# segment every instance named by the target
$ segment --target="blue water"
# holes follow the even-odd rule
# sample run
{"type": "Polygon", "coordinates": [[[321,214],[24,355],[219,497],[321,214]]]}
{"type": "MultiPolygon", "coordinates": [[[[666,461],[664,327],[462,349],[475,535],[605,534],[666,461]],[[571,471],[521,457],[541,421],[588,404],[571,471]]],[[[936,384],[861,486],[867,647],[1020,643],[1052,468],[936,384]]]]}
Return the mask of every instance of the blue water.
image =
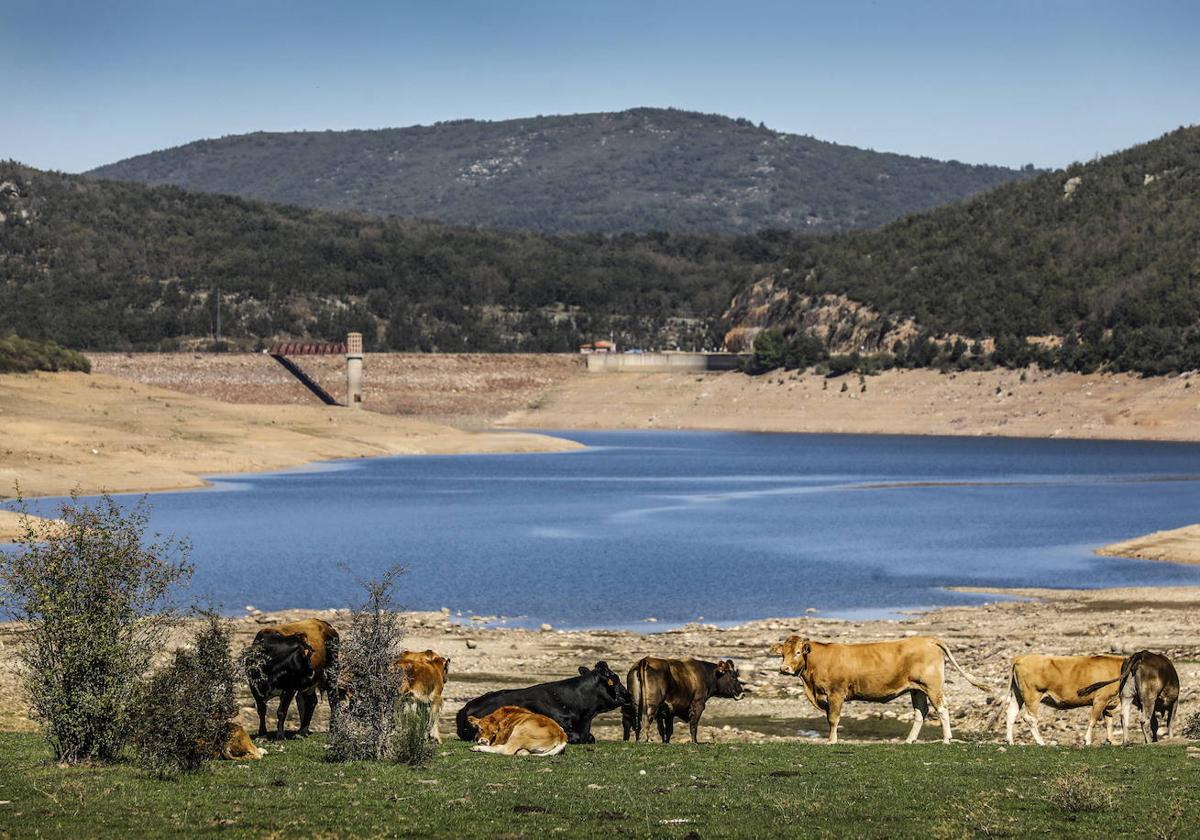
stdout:
{"type": "MultiPolygon", "coordinates": [[[[263,609],[346,607],[357,595],[354,577],[368,577],[397,561],[410,566],[400,594],[405,607],[508,616],[511,624],[551,623],[561,627],[638,626],[651,615],[663,626],[695,620],[722,622],[798,614],[811,607],[832,615],[872,614],[980,599],[944,590],[953,585],[1084,587],[1200,584],[1200,568],[1096,557],[1091,549],[1108,542],[1200,521],[1200,446],[1167,443],[676,432],[573,432],[560,435],[585,443],[588,450],[561,454],[405,457],[332,463],[311,469],[218,480],[212,490],[152,494],[152,528],[191,538],[196,572],[189,594],[235,613],[248,603],[263,609]]],[[[55,500],[38,500],[33,512],[53,513],[55,500]]]]}

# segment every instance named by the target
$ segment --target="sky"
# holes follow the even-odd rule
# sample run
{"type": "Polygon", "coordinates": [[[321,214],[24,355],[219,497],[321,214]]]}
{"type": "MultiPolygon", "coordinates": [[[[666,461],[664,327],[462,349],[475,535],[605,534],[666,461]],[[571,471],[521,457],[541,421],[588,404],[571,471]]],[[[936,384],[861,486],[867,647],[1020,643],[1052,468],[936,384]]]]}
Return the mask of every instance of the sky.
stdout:
{"type": "Polygon", "coordinates": [[[1200,122],[1200,1],[918,0],[911,2],[821,2],[554,0],[550,2],[435,0],[416,2],[227,0],[68,2],[57,0],[0,0],[0,157],[69,173],[198,139],[246,132],[396,127],[460,118],[496,119],[660,105],[744,117],[779,130],[867,148],[970,162],[1058,167],[1150,139],[1179,126],[1200,122]]]}

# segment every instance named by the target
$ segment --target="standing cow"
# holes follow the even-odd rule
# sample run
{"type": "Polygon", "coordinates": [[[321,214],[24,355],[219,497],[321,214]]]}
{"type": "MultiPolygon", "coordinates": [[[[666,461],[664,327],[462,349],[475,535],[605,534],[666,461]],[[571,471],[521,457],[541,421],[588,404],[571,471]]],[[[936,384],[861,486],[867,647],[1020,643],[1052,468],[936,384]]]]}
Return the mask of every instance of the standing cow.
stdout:
{"type": "Polygon", "coordinates": [[[716,663],[693,659],[682,660],[645,657],[633,666],[627,675],[627,687],[632,697],[631,702],[622,708],[623,737],[627,742],[632,729],[636,740],[640,740],[644,726],[646,741],[650,740],[649,720],[655,720],[663,744],[670,742],[676,717],[688,723],[692,743],[698,743],[698,727],[708,699],[718,697],[740,700],[745,693],[732,659],[716,663]]]}
{"type": "Polygon", "coordinates": [[[1166,719],[1168,737],[1173,737],[1173,725],[1180,689],[1178,674],[1172,662],[1163,655],[1144,650],[1135,653],[1126,659],[1122,665],[1118,692],[1121,704],[1122,740],[1124,744],[1130,743],[1128,733],[1132,712],[1135,707],[1140,711],[1140,727],[1146,742],[1159,741],[1159,715],[1166,719]]]}
{"type": "Polygon", "coordinates": [[[1006,740],[1010,744],[1014,744],[1014,725],[1019,715],[1028,722],[1034,741],[1041,746],[1045,743],[1039,729],[1038,711],[1042,704],[1057,709],[1071,709],[1090,706],[1089,720],[1083,742],[1090,746],[1095,725],[1101,719],[1105,720],[1107,741],[1113,742],[1113,714],[1117,707],[1117,686],[1124,657],[1117,655],[1054,656],[1038,654],[1026,654],[1012,659],[1007,708],[1006,740]]]}
{"type": "Polygon", "coordinates": [[[442,740],[438,727],[443,701],[443,691],[449,673],[450,659],[430,650],[422,651],[404,651],[395,663],[401,674],[401,693],[430,707],[430,736],[440,744],[442,740]]]}
{"type": "Polygon", "coordinates": [[[561,726],[571,744],[593,743],[595,739],[591,732],[592,719],[599,713],[619,708],[630,702],[630,694],[621,683],[619,676],[610,669],[606,662],[600,661],[591,669],[580,666],[579,676],[525,688],[494,691],[471,700],[458,711],[456,718],[457,737],[466,741],[476,741],[477,727],[469,721],[472,717],[481,719],[503,706],[516,706],[549,717],[561,726]]]}
{"type": "Polygon", "coordinates": [[[299,735],[304,738],[309,734],[311,721],[318,701],[318,690],[324,692],[330,705],[331,714],[335,713],[336,695],[331,684],[337,661],[339,635],[331,625],[321,619],[307,619],[268,627],[259,631],[245,654],[246,671],[251,693],[255,700],[259,721],[258,737],[267,737],[266,704],[269,699],[276,696],[280,698],[277,716],[276,737],[282,739],[285,733],[285,722],[292,699],[296,698],[300,719],[299,735]]]}
{"type": "Polygon", "coordinates": [[[826,643],[811,641],[794,635],[771,648],[771,653],[782,656],[780,672],[801,677],[805,694],[813,705],[825,712],[830,727],[829,742],[835,743],[843,703],[848,700],[887,702],[905,693],[909,693],[914,710],[914,723],[905,741],[910,744],[917,739],[929,709],[933,708],[940,715],[944,743],[952,740],[949,712],[944,700],[944,663],[947,658],[958,672],[979,690],[990,691],[989,686],[968,674],[961,668],[946,645],[932,637],[916,637],[895,641],[853,644],[826,643]]]}

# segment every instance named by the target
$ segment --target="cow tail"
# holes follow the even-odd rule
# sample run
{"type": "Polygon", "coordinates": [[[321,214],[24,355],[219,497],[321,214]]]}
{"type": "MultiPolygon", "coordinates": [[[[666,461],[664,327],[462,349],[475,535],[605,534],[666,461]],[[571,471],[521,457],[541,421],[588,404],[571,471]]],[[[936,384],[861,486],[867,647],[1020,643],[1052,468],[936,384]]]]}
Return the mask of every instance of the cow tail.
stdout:
{"type": "Polygon", "coordinates": [[[993,689],[987,684],[966,672],[959,664],[948,647],[942,641],[934,641],[958,673],[974,686],[979,689],[986,692],[989,692],[993,689]]]}
{"type": "MultiPolygon", "coordinates": [[[[648,667],[647,661],[644,657],[638,663],[637,668],[638,690],[636,700],[636,727],[639,734],[644,726],[648,727],[648,710],[646,698],[646,687],[647,683],[646,674],[648,667]]],[[[647,728],[645,734],[646,742],[650,741],[650,730],[647,728]]]]}
{"type": "MultiPolygon", "coordinates": [[[[1118,693],[1124,696],[1126,683],[1132,678],[1145,653],[1144,651],[1139,651],[1126,658],[1122,665],[1118,693]]],[[[1135,694],[1137,691],[1137,687],[1135,683],[1135,694]]]]}

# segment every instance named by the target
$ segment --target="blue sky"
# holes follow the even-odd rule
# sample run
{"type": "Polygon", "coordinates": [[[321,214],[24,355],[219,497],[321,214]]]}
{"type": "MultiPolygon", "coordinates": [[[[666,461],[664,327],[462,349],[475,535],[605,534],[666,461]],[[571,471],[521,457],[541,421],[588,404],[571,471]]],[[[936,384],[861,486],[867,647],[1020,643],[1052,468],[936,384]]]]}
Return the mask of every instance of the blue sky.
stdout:
{"type": "Polygon", "coordinates": [[[0,155],[41,167],[75,171],[191,140],[249,131],[402,126],[463,117],[490,119],[664,105],[750,118],[773,128],[869,148],[976,162],[1059,166],[1122,148],[1200,119],[1200,2],[966,1],[954,2],[620,2],[346,2],[177,0],[62,2],[58,0],[0,0],[0,105],[6,113],[0,155]]]}

